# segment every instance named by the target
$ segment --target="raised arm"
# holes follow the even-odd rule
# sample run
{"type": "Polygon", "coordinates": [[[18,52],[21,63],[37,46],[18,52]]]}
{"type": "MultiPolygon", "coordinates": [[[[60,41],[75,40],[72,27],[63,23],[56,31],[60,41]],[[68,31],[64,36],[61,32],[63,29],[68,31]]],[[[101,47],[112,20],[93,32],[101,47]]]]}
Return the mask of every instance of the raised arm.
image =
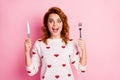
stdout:
{"type": "Polygon", "coordinates": [[[81,65],[86,66],[87,62],[87,58],[86,47],[85,42],[81,37],[78,41],[78,44],[81,49],[82,53],[82,55],[80,59],[80,61],[81,65]]]}
{"type": "Polygon", "coordinates": [[[32,45],[31,40],[30,38],[26,38],[25,41],[25,58],[26,66],[30,66],[32,63],[30,55],[30,50],[32,45]]]}

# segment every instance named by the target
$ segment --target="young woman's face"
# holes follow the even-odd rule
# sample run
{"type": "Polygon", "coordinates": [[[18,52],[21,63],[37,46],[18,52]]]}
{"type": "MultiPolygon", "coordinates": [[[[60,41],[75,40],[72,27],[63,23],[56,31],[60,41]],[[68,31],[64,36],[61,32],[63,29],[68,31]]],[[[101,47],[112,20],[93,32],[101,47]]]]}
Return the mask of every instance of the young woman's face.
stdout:
{"type": "Polygon", "coordinates": [[[63,23],[61,19],[58,14],[55,14],[53,13],[49,15],[48,20],[48,28],[50,32],[51,36],[52,38],[52,36],[59,37],[61,36],[61,34],[63,23]]]}

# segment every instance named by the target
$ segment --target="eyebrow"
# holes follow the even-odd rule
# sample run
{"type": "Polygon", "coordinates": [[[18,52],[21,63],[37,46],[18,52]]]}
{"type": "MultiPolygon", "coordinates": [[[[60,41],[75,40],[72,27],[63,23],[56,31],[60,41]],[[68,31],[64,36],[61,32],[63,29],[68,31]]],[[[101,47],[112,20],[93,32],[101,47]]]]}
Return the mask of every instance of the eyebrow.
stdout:
{"type": "MultiPolygon", "coordinates": [[[[52,20],[50,19],[55,20],[52,18],[48,18],[48,20],[52,20]]],[[[61,18],[57,18],[57,20],[61,20],[61,18]]]]}

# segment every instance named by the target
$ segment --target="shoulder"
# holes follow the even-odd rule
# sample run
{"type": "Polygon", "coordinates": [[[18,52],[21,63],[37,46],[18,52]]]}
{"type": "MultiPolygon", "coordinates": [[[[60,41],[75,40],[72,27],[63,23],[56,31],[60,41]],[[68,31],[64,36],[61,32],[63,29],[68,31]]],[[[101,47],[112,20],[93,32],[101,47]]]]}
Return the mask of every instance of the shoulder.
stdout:
{"type": "Polygon", "coordinates": [[[38,45],[42,43],[42,39],[37,39],[35,42],[36,45],[38,45]]]}
{"type": "Polygon", "coordinates": [[[34,43],[33,45],[33,49],[34,47],[40,49],[40,47],[41,47],[43,43],[41,39],[37,39],[34,43]]]}
{"type": "Polygon", "coordinates": [[[41,42],[43,40],[40,38],[36,40],[39,42],[41,42]]]}

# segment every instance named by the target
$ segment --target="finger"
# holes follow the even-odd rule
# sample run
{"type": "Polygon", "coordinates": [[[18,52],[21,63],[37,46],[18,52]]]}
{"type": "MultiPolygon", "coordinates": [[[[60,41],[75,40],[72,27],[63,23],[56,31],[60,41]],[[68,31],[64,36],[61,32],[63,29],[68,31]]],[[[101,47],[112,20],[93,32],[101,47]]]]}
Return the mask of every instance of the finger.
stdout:
{"type": "Polygon", "coordinates": [[[78,38],[81,40],[83,40],[83,38],[78,38]]]}
{"type": "Polygon", "coordinates": [[[32,44],[27,42],[24,44],[27,48],[27,46],[31,46],[32,44]]]}
{"type": "Polygon", "coordinates": [[[25,41],[27,41],[32,40],[30,38],[26,38],[25,41]]]}
{"type": "Polygon", "coordinates": [[[30,38],[26,38],[25,41],[26,42],[31,43],[31,39],[30,38]]]}

